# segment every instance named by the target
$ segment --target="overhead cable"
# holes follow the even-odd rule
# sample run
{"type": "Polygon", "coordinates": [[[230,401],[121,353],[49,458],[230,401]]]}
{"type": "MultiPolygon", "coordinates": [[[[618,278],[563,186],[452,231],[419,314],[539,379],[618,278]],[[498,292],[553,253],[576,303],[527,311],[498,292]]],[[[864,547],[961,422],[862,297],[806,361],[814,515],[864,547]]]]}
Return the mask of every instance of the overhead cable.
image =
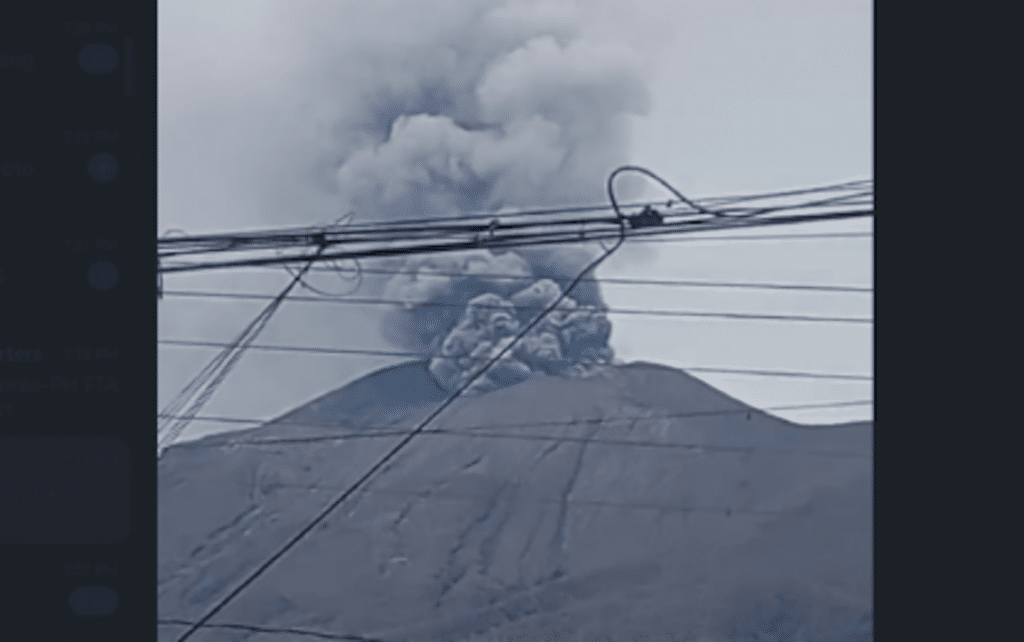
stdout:
{"type": "MultiPolygon", "coordinates": [[[[614,238],[617,233],[617,217],[551,218],[552,213],[578,213],[594,207],[573,207],[521,212],[496,213],[489,218],[469,216],[354,224],[350,214],[344,224],[227,234],[211,234],[159,239],[160,273],[300,261],[308,256],[270,257],[202,263],[164,262],[177,256],[215,252],[226,253],[255,250],[300,250],[307,246],[343,248],[341,252],[325,253],[321,260],[455,251],[469,249],[494,249],[555,243],[573,243],[614,238]]],[[[639,214],[624,215],[629,223],[627,233],[631,237],[713,231],[742,227],[845,218],[872,215],[873,191],[870,180],[809,190],[793,190],[776,194],[706,200],[712,208],[679,195],[661,205],[649,201],[639,214]],[[737,203],[813,192],[832,192],[827,196],[800,203],[777,203],[753,207],[736,207],[737,203]],[[658,225],[645,224],[641,220],[654,211],[658,212],[658,225]],[[784,216],[766,216],[803,210],[804,214],[784,216]]],[[[671,190],[671,186],[642,167],[628,166],[632,170],[650,176],[671,190]]]]}
{"type": "Polygon", "coordinates": [[[214,606],[177,640],[182,642],[191,636],[290,550],[341,504],[401,451],[431,422],[459,398],[478,380],[485,375],[525,336],[535,327],[568,296],[583,278],[621,247],[626,237],[626,218],[619,208],[614,195],[613,180],[625,168],[619,168],[609,176],[607,185],[609,197],[619,219],[620,234],[617,242],[588,265],[554,302],[527,324],[498,352],[473,374],[438,407],[432,411],[360,477],[256,569],[234,589],[214,606]]]}
{"type": "MultiPolygon", "coordinates": [[[[873,320],[867,317],[840,317],[805,315],[783,315],[719,312],[662,310],[619,308],[599,308],[600,313],[630,315],[709,318],[756,320],[872,324],[873,320]]],[[[293,301],[359,305],[380,305],[395,306],[406,305],[405,301],[395,299],[348,297],[327,298],[296,296],[289,299],[293,301]]],[[[165,298],[174,296],[243,299],[260,300],[270,298],[271,295],[217,292],[164,290],[163,294],[165,298]]],[[[445,307],[464,308],[464,304],[445,302],[426,302],[417,304],[417,307],[445,307]]],[[[479,305],[478,309],[504,309],[498,306],[479,305]]],[[[518,309],[527,310],[536,308],[523,307],[518,309]]]]}
{"type": "MultiPolygon", "coordinates": [[[[554,219],[538,222],[538,215],[612,210],[611,205],[551,208],[528,211],[495,212],[478,216],[473,215],[354,224],[352,220],[354,213],[350,213],[332,225],[257,231],[252,232],[169,237],[160,238],[159,255],[166,256],[184,253],[239,250],[248,247],[257,248],[293,246],[297,243],[307,245],[369,239],[399,240],[404,232],[418,238],[450,233],[473,233],[492,232],[496,229],[507,230],[545,226],[577,225],[589,223],[603,223],[615,225],[616,218],[588,218],[554,219]]],[[[732,219],[745,217],[752,213],[762,213],[846,204],[859,199],[865,204],[871,204],[873,193],[870,180],[817,188],[765,194],[707,199],[701,202],[682,200],[664,202],[667,209],[683,203],[689,208],[683,212],[665,211],[661,213],[670,218],[687,218],[697,214],[712,218],[732,219]],[[797,204],[785,204],[756,208],[731,208],[727,206],[738,202],[847,189],[855,186],[859,191],[797,204]]],[[[661,206],[662,202],[643,202],[619,206],[625,209],[661,206]]],[[[648,172],[643,168],[634,168],[640,172],[648,172]]]]}
{"type": "MultiPolygon", "coordinates": [[[[348,243],[369,245],[358,249],[325,252],[315,257],[305,254],[203,262],[161,262],[158,272],[165,273],[297,263],[432,254],[482,249],[509,249],[550,245],[563,245],[617,239],[617,234],[606,227],[596,229],[591,222],[568,230],[547,230],[491,236],[481,233],[470,234],[462,237],[360,240],[324,240],[318,236],[302,237],[267,245],[267,249],[286,247],[300,248],[309,242],[324,242],[333,245],[348,243]]],[[[731,220],[721,217],[698,221],[665,222],[658,226],[631,228],[625,234],[631,238],[647,238],[654,235],[671,235],[820,221],[840,220],[873,215],[871,209],[853,209],[835,212],[731,220]]],[[[207,250],[211,252],[230,252],[242,249],[234,246],[207,250]]]]}
{"type": "MultiPolygon", "coordinates": [[[[581,281],[604,284],[645,285],[679,287],[693,287],[796,290],[817,291],[872,293],[874,288],[858,286],[835,286],[815,284],[796,284],[718,281],[640,279],[609,277],[593,277],[581,281]]],[[[506,281],[517,281],[532,282],[540,278],[534,275],[519,275],[471,272],[449,272],[441,270],[434,270],[429,268],[415,272],[417,278],[451,277],[456,278],[499,279],[506,281]]],[[[412,273],[408,270],[382,269],[360,267],[350,270],[336,267],[328,268],[314,268],[309,272],[355,272],[359,275],[373,274],[382,275],[408,275],[412,273]]],[[[557,283],[568,283],[572,278],[544,277],[557,283]]],[[[279,269],[273,266],[268,266],[264,269],[279,269]]]]}
{"type": "Polygon", "coordinates": [[[157,456],[159,457],[168,446],[174,442],[191,422],[191,418],[199,412],[237,363],[247,348],[263,329],[289,293],[313,263],[309,263],[249,324],[233,341],[229,344],[173,399],[165,410],[165,415],[176,415],[191,401],[189,408],[177,419],[158,422],[157,437],[157,456]]]}
{"type": "MultiPolygon", "coordinates": [[[[685,371],[765,376],[770,377],[785,377],[858,380],[869,381],[873,379],[870,375],[837,374],[810,372],[748,369],[694,366],[680,368],[685,371]]],[[[408,351],[398,351],[292,346],[250,344],[248,350],[255,350],[292,352],[330,355],[335,354],[406,357],[422,359],[426,357],[423,353],[408,351]]],[[[189,347],[226,347],[229,343],[189,340],[177,340],[167,339],[156,342],[161,345],[189,347]]]]}

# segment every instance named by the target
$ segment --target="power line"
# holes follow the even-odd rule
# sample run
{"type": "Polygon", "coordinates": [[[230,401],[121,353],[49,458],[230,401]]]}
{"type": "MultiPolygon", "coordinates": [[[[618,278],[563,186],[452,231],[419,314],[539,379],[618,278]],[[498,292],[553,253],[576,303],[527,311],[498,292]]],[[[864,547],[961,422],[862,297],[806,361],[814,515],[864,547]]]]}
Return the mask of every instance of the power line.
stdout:
{"type": "MultiPolygon", "coordinates": [[[[717,209],[723,206],[755,200],[760,200],[825,192],[833,192],[843,190],[860,190],[857,195],[873,194],[873,179],[859,179],[857,180],[792,190],[692,199],[694,203],[704,207],[717,209]]],[[[560,213],[574,213],[592,211],[614,212],[615,208],[609,204],[578,206],[551,208],[535,208],[528,210],[514,210],[507,212],[478,213],[463,217],[470,220],[489,219],[499,216],[533,216],[560,213]]],[[[662,205],[671,206],[675,201],[649,201],[635,202],[618,205],[622,209],[637,209],[645,207],[662,205]]],[[[402,224],[428,223],[435,219],[419,219],[413,220],[395,221],[402,224]]],[[[692,204],[691,209],[700,209],[692,204]]]]}
{"type": "MultiPolygon", "coordinates": [[[[365,239],[367,235],[384,234],[415,233],[458,232],[490,232],[494,229],[520,229],[529,227],[609,223],[614,224],[616,220],[613,216],[598,218],[558,218],[545,221],[525,220],[538,215],[564,214],[612,210],[611,205],[597,206],[574,206],[528,211],[496,212],[484,215],[458,215],[438,218],[352,223],[352,213],[333,224],[237,233],[226,233],[170,237],[166,236],[159,238],[159,245],[169,248],[180,247],[184,253],[233,250],[246,246],[273,247],[327,235],[317,240],[329,243],[344,241],[346,237],[365,239]]],[[[732,208],[723,206],[740,202],[781,196],[785,193],[752,197],[707,200],[716,204],[713,211],[692,202],[687,202],[689,209],[682,212],[669,211],[678,204],[675,200],[633,203],[619,206],[625,209],[663,208],[663,215],[670,217],[691,217],[696,214],[733,220],[752,215],[795,209],[807,209],[853,204],[870,205],[873,201],[872,189],[864,188],[860,191],[797,204],[778,204],[774,206],[756,208],[752,207],[732,208]]],[[[835,188],[818,191],[836,191],[835,188]]]]}
{"type": "MultiPolygon", "coordinates": [[[[605,314],[713,318],[782,321],[853,323],[873,324],[873,319],[861,317],[823,317],[803,315],[778,315],[739,313],[710,313],[706,312],[640,309],[606,308],[598,311],[605,314]]],[[[343,298],[330,298],[299,296],[293,296],[288,300],[300,302],[321,302],[341,304],[384,305],[406,305],[406,301],[394,299],[349,297],[343,298]]],[[[215,292],[164,290],[163,296],[224,298],[261,300],[273,298],[271,295],[215,292]]],[[[465,304],[438,302],[417,303],[417,307],[445,307],[464,308],[465,304]]],[[[487,306],[481,305],[479,309],[505,309],[495,306],[487,306]]],[[[525,307],[516,310],[538,309],[525,307]]]]}
{"type": "Polygon", "coordinates": [[[305,272],[313,264],[310,263],[274,298],[271,303],[254,318],[252,322],[185,387],[168,405],[168,413],[176,413],[191,399],[191,405],[184,415],[176,420],[158,425],[157,456],[181,434],[191,421],[190,417],[198,413],[238,362],[249,344],[258,336],[291,290],[301,279],[305,272]]]}
{"type": "MultiPolygon", "coordinates": [[[[331,225],[325,225],[230,234],[211,234],[191,236],[163,237],[158,241],[160,246],[191,248],[163,255],[209,251],[229,251],[252,245],[265,248],[289,244],[299,240],[312,241],[317,245],[343,239],[331,235],[339,234],[357,239],[359,235],[406,232],[491,232],[496,221],[500,229],[511,229],[541,225],[583,224],[600,222],[616,224],[616,218],[591,219],[559,219],[538,223],[528,219],[539,216],[602,211],[611,212],[614,208],[608,204],[542,208],[529,210],[510,210],[427,219],[412,219],[352,224],[353,212],[331,225]],[[524,218],[526,222],[514,222],[524,218]]],[[[691,209],[681,215],[697,213],[712,217],[741,218],[730,214],[748,215],[776,211],[844,204],[860,199],[866,204],[871,204],[873,196],[873,181],[869,179],[819,187],[768,193],[691,200],[648,201],[619,205],[624,209],[659,207],[670,208],[683,202],[691,209]],[[744,202],[851,189],[859,191],[803,203],[762,208],[729,208],[725,206],[744,202]]],[[[632,171],[649,172],[641,167],[632,167],[632,171]]],[[[652,174],[651,178],[668,185],[652,174]]]]}
{"type": "MultiPolygon", "coordinates": [[[[650,285],[672,287],[699,287],[811,291],[869,293],[873,292],[873,287],[769,283],[716,281],[638,279],[611,277],[592,277],[580,281],[605,284],[640,285],[650,285]]],[[[429,269],[421,271],[367,268],[360,267],[352,269],[332,268],[312,268],[309,272],[329,272],[336,273],[351,272],[355,274],[402,275],[415,275],[419,278],[445,277],[489,279],[499,279],[507,281],[522,281],[531,283],[542,278],[558,282],[570,282],[571,278],[543,277],[532,275],[512,275],[493,273],[483,273],[449,272],[429,269]]],[[[265,269],[278,270],[277,266],[261,266],[265,269]]]]}
{"type": "Polygon", "coordinates": [[[630,243],[671,243],[694,242],[709,242],[721,240],[739,241],[784,240],[795,240],[829,238],[866,238],[874,236],[872,232],[864,232],[862,233],[836,233],[802,234],[760,235],[738,236],[721,236],[670,238],[640,238],[632,239],[630,243]]]}
{"type": "MultiPolygon", "coordinates": [[[[323,354],[358,354],[372,356],[423,357],[422,353],[412,352],[359,349],[343,349],[290,346],[262,345],[253,344],[248,347],[252,350],[300,352],[323,354]]],[[[158,344],[193,347],[221,347],[230,345],[226,343],[185,340],[159,340],[158,344]]]]}
{"type": "MultiPolygon", "coordinates": [[[[512,340],[475,373],[471,375],[463,384],[404,437],[368,470],[295,535],[281,548],[263,563],[237,587],[210,610],[177,641],[183,642],[238,595],[287,552],[398,453],[420,432],[482,377],[547,315],[561,303],[586,275],[621,247],[626,237],[626,218],[619,209],[614,195],[613,180],[618,173],[632,168],[627,166],[615,170],[608,178],[608,195],[619,219],[619,236],[617,242],[580,272],[574,281],[545,309],[515,335],[512,340]]],[[[682,199],[686,199],[669,185],[658,179],[682,199]]]]}
{"type": "MultiPolygon", "coordinates": [[[[420,244],[396,246],[395,243],[404,239],[386,238],[376,240],[377,247],[321,254],[315,257],[308,254],[222,261],[218,262],[169,264],[158,268],[160,273],[261,266],[311,261],[330,261],[365,258],[430,254],[481,249],[496,249],[579,243],[615,239],[617,235],[609,229],[587,230],[585,226],[609,221],[591,221],[573,231],[528,232],[498,236],[488,235],[487,230],[467,232],[470,238],[449,238],[440,243],[434,238],[412,238],[405,241],[420,241],[420,244]]],[[[872,210],[857,209],[826,213],[777,216],[769,218],[716,217],[699,221],[664,222],[658,225],[633,228],[628,233],[629,237],[688,233],[844,219],[874,215],[872,210]]],[[[313,243],[340,245],[342,240],[325,240],[323,233],[319,233],[273,243],[259,239],[256,247],[239,247],[240,241],[231,241],[204,251],[215,252],[236,252],[248,249],[267,249],[301,246],[313,243]]],[[[367,239],[350,239],[344,242],[366,243],[375,242],[367,239]]],[[[183,239],[168,239],[175,242],[183,239]]]]}
{"type": "MultiPolygon", "coordinates": [[[[705,367],[681,367],[685,371],[732,374],[824,379],[857,380],[870,381],[874,378],[869,375],[835,374],[794,371],[761,370],[732,368],[705,367]]],[[[247,349],[254,350],[296,352],[320,354],[359,354],[371,356],[390,356],[424,358],[424,354],[417,352],[389,351],[383,350],[302,347],[298,346],[263,345],[252,344],[247,349]]],[[[231,344],[217,342],[210,342],[187,340],[159,340],[158,344],[189,347],[224,347],[231,344]]]]}
{"type": "MultiPolygon", "coordinates": [[[[873,178],[853,180],[811,187],[771,192],[696,198],[692,201],[708,208],[717,207],[743,202],[842,190],[861,189],[857,194],[873,194],[873,178]]],[[[402,219],[389,222],[395,225],[410,225],[431,223],[440,220],[490,220],[496,217],[526,217],[565,213],[598,212],[613,212],[615,208],[608,204],[592,204],[592,205],[502,210],[482,212],[469,212],[464,215],[447,219],[402,219]]],[[[675,201],[662,201],[633,202],[619,205],[621,209],[631,209],[663,205],[671,206],[675,201]]],[[[293,229],[293,233],[310,233],[318,231],[323,228],[307,227],[293,229]]]]}
{"type": "Polygon", "coordinates": [[[741,195],[732,195],[720,197],[707,197],[694,200],[710,207],[724,203],[733,203],[754,200],[799,195],[844,189],[862,188],[873,193],[873,179],[858,179],[855,180],[815,187],[783,191],[741,195]]]}
{"type": "MultiPolygon", "coordinates": [[[[678,197],[679,200],[706,215],[715,217],[715,220],[734,218],[727,226],[787,224],[801,221],[847,218],[872,213],[864,210],[782,217],[766,220],[745,220],[737,225],[735,218],[726,216],[722,211],[712,212],[691,202],[673,187],[652,172],[641,167],[625,166],[615,170],[608,178],[608,195],[617,217],[618,234],[613,237],[608,232],[588,235],[583,228],[569,235],[565,233],[508,234],[494,241],[494,224],[490,228],[490,238],[484,238],[482,243],[480,236],[468,241],[396,248],[394,246],[327,255],[323,252],[328,245],[337,243],[333,238],[328,242],[323,231],[309,239],[300,239],[299,242],[308,243],[312,241],[320,247],[314,256],[228,261],[217,264],[180,265],[166,269],[166,271],[206,269],[211,267],[238,267],[244,265],[286,264],[297,260],[310,261],[288,288],[300,280],[313,261],[450,251],[463,247],[507,247],[617,238],[612,248],[605,248],[605,252],[587,266],[553,302],[521,330],[483,366],[394,446],[353,484],[348,487],[225,597],[196,622],[178,639],[183,642],[240,594],[361,486],[364,484],[418,434],[488,371],[567,297],[585,276],[620,248],[627,238],[627,218],[631,228],[641,227],[636,223],[649,213],[656,218],[659,226],[663,224],[662,216],[647,209],[637,217],[627,217],[620,208],[614,194],[613,179],[623,171],[638,171],[657,181],[678,197]]],[[[711,313],[683,313],[670,311],[615,311],[616,313],[657,313],[686,316],[713,316],[721,318],[724,315],[711,313]]],[[[654,232],[694,231],[693,225],[702,221],[685,221],[671,224],[672,229],[659,229],[654,232]]],[[[822,317],[756,315],[756,319],[823,320],[822,317]]],[[[787,208],[761,208],[748,214],[749,217],[787,208]]],[[[725,315],[727,318],[751,318],[752,315],[725,315]]],[[[276,302],[279,304],[289,292],[283,291],[276,302]]],[[[812,206],[829,204],[829,200],[810,204],[812,206]]],[[[855,319],[854,322],[871,322],[870,319],[855,319]]],[[[845,199],[831,199],[832,205],[845,199]]],[[[648,222],[642,222],[642,227],[648,227],[648,222]]],[[[351,298],[341,302],[352,302],[351,298]]]]}
{"type": "Polygon", "coordinates": [[[809,378],[818,379],[873,381],[873,376],[867,375],[838,374],[795,371],[761,370],[712,367],[692,367],[683,369],[688,371],[725,374],[733,374],[775,377],[809,378]]]}
{"type": "MultiPolygon", "coordinates": [[[[725,411],[703,411],[647,416],[625,416],[575,420],[468,426],[460,429],[424,429],[421,434],[537,441],[563,441],[621,446],[665,448],[719,452],[751,452],[757,448],[738,446],[716,446],[708,444],[690,444],[659,441],[576,437],[559,435],[544,435],[504,432],[500,429],[529,428],[624,425],[634,426],[640,421],[655,421],[667,419],[698,418],[733,415],[751,415],[756,411],[749,409],[736,409],[725,411]]],[[[407,435],[409,430],[395,429],[392,425],[361,426],[358,433],[301,437],[287,437],[256,439],[230,439],[224,443],[187,442],[178,445],[186,449],[207,448],[336,442],[407,435]]],[[[196,420],[223,423],[254,423],[279,427],[339,428],[335,425],[296,421],[272,421],[227,417],[203,417],[196,420]]],[[[799,404],[766,408],[764,412],[771,410],[794,410],[836,408],[873,405],[872,399],[814,404],[799,404]]],[[[767,454],[802,454],[832,456],[861,456],[848,453],[805,453],[797,451],[763,451],[767,454]]]]}
{"type": "MultiPolygon", "coordinates": [[[[463,219],[439,219],[432,226],[399,227],[385,222],[360,226],[328,226],[315,231],[272,230],[239,234],[189,237],[165,237],[158,240],[158,259],[204,253],[294,249],[309,246],[377,243],[385,245],[404,242],[447,241],[456,245],[407,246],[403,249],[419,253],[439,252],[462,248],[497,247],[551,243],[572,243],[614,237],[607,225],[614,224],[615,218],[606,218],[564,219],[540,222],[512,222],[495,218],[487,224],[466,224],[463,219]]],[[[759,218],[754,217],[789,209],[821,208],[855,204],[869,206],[871,202],[853,203],[843,197],[794,206],[773,207],[757,209],[744,208],[728,215],[724,209],[713,212],[702,210],[701,214],[709,218],[695,220],[647,208],[630,218],[629,237],[642,236],[702,233],[775,224],[807,222],[872,215],[873,211],[864,209],[759,218]]]]}
{"type": "MultiPolygon", "coordinates": [[[[702,234],[717,234],[720,230],[711,230],[707,231],[694,231],[691,235],[666,238],[656,238],[632,237],[630,243],[669,243],[735,241],[802,240],[836,238],[873,238],[873,232],[846,232],[824,233],[791,234],[757,235],[716,236],[698,236],[702,234]]],[[[279,265],[269,264],[258,264],[244,267],[279,269],[279,265]]],[[[313,268],[313,271],[337,271],[336,268],[313,268]]],[[[166,274],[184,273],[184,271],[170,271],[166,274]]],[[[299,261],[301,257],[293,260],[299,261]]]]}

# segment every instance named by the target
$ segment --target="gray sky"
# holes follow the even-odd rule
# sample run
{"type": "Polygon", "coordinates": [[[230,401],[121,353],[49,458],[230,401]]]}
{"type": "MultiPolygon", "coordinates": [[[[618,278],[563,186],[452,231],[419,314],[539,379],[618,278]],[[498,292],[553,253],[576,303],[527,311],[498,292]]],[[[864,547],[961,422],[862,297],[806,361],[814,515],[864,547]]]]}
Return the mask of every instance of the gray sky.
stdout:
{"type": "MultiPolygon", "coordinates": [[[[619,162],[648,166],[691,198],[781,189],[872,177],[871,3],[863,0],[822,3],[805,1],[619,2],[585,1],[577,15],[563,11],[566,1],[521,14],[548,24],[570,23],[593,42],[627,44],[638,56],[651,99],[647,115],[629,117],[628,148],[619,162]]],[[[203,0],[160,2],[159,45],[159,228],[198,233],[333,221],[344,213],[342,198],[316,169],[328,153],[332,118],[349,106],[369,70],[358,64],[361,52],[431,46],[427,35],[466,12],[454,5],[414,3],[423,14],[396,21],[391,13],[348,2],[203,0]]],[[[619,358],[688,366],[872,374],[872,325],[671,318],[614,315],[612,344],[619,358]]],[[[872,240],[863,237],[777,241],[689,241],[629,245],[603,265],[598,276],[868,286],[872,285],[872,240]]],[[[268,419],[371,370],[405,360],[383,357],[250,352],[203,410],[207,415],[268,419]]],[[[610,307],[869,317],[873,308],[871,294],[604,285],[604,298],[610,307]]],[[[322,347],[396,349],[379,337],[376,309],[333,303],[287,303],[260,337],[259,343],[322,347]]],[[[697,373],[700,378],[757,407],[871,399],[872,382],[697,373]]],[[[160,301],[160,338],[230,341],[266,302],[169,298],[160,301]]],[[[282,270],[253,269],[165,277],[166,289],[275,293],[289,278],[282,270]]],[[[159,397],[161,408],[216,353],[215,349],[160,346],[159,397]]],[[[871,405],[841,409],[778,411],[779,416],[811,424],[871,418],[871,405]]],[[[751,234],[871,232],[870,219],[776,228],[751,234]]],[[[225,424],[195,422],[183,439],[225,429],[225,424]]]]}

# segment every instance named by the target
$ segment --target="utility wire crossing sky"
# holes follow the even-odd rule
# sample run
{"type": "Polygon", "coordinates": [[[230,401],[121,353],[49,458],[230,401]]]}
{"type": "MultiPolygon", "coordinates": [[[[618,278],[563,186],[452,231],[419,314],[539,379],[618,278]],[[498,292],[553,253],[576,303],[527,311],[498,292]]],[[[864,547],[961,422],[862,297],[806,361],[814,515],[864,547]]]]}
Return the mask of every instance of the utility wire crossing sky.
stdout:
{"type": "MultiPolygon", "coordinates": [[[[871,174],[871,7],[862,1],[818,4],[786,0],[766,6],[732,0],[707,6],[653,1],[567,3],[562,12],[532,15],[527,3],[496,21],[475,23],[491,9],[475,12],[458,3],[436,7],[409,33],[393,23],[389,39],[367,38],[375,9],[333,3],[299,2],[246,5],[247,21],[237,22],[238,2],[162,4],[160,20],[160,228],[197,235],[235,229],[308,229],[328,225],[344,212],[383,212],[368,196],[379,187],[421,207],[381,214],[381,221],[433,219],[445,211],[486,218],[515,209],[584,211],[599,204],[602,175],[625,161],[649,167],[707,207],[742,205],[744,196],[797,191],[871,174]],[[504,192],[507,204],[459,202],[451,194],[484,194],[469,176],[429,164],[438,152],[475,163],[474,148],[508,171],[493,194],[504,192]],[[581,146],[562,174],[543,171],[569,139],[581,146]],[[569,138],[548,137],[554,128],[514,125],[547,113],[569,138]],[[423,170],[439,179],[420,190],[415,173],[423,170]],[[451,45],[463,53],[457,60],[437,57],[451,45]],[[559,91],[592,91],[589,103],[559,91]],[[530,181],[551,176],[549,188],[530,181]],[[405,183],[380,183],[385,174],[405,183]],[[512,139],[532,142],[513,150],[512,139]],[[575,39],[590,44],[562,47],[575,39]],[[709,199],[706,194],[742,195],[709,199]]],[[[678,309],[770,316],[871,317],[870,296],[784,289],[632,287],[628,280],[755,283],[867,289],[871,282],[871,220],[800,225],[784,234],[732,232],[677,238],[633,238],[595,274],[607,308],[637,310],[678,309]]],[[[618,358],[738,370],[853,373],[871,372],[871,324],[791,323],[630,314],[616,316],[611,344],[618,358]]],[[[223,415],[274,416],[359,376],[407,358],[375,330],[382,305],[284,306],[264,330],[267,344],[311,343],[330,349],[365,348],[341,361],[268,350],[250,353],[213,399],[207,411],[223,415]]],[[[813,380],[707,372],[700,377],[759,408],[870,397],[870,381],[813,380]]],[[[168,297],[160,302],[160,338],[223,341],[249,322],[254,312],[245,300],[168,297]]],[[[286,272],[267,269],[163,275],[169,290],[259,293],[282,288],[286,272]]],[[[210,358],[200,350],[162,344],[159,381],[161,408],[210,358]]],[[[325,293],[347,293],[353,282],[314,267],[302,282],[325,293]]],[[[835,421],[871,417],[869,410],[780,412],[797,421],[835,421]]],[[[372,281],[399,267],[371,261],[363,266],[363,280],[372,281]]],[[[629,202],[658,204],[671,196],[640,191],[629,202]]],[[[185,439],[219,428],[197,425],[185,439]]]]}

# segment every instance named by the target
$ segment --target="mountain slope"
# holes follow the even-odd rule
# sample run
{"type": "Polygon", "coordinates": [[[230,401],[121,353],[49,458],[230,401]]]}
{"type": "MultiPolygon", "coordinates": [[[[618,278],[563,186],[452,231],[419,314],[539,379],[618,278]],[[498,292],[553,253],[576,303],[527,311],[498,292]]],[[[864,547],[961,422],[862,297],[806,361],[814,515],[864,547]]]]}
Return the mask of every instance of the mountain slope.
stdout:
{"type": "MultiPolygon", "coordinates": [[[[542,378],[454,403],[371,481],[210,621],[365,636],[387,640],[481,640],[561,634],[560,640],[630,639],[639,634],[682,640],[870,640],[871,578],[871,423],[813,428],[799,426],[748,407],[679,370],[651,364],[632,364],[591,379],[542,378]]],[[[407,364],[373,374],[253,430],[213,437],[169,448],[160,462],[160,616],[169,619],[197,619],[402,438],[390,426],[410,426],[443,399],[421,364],[407,364]]],[[[255,634],[224,628],[196,639],[245,639],[255,634]]],[[[172,639],[173,627],[164,627],[160,639],[172,639]]]]}

